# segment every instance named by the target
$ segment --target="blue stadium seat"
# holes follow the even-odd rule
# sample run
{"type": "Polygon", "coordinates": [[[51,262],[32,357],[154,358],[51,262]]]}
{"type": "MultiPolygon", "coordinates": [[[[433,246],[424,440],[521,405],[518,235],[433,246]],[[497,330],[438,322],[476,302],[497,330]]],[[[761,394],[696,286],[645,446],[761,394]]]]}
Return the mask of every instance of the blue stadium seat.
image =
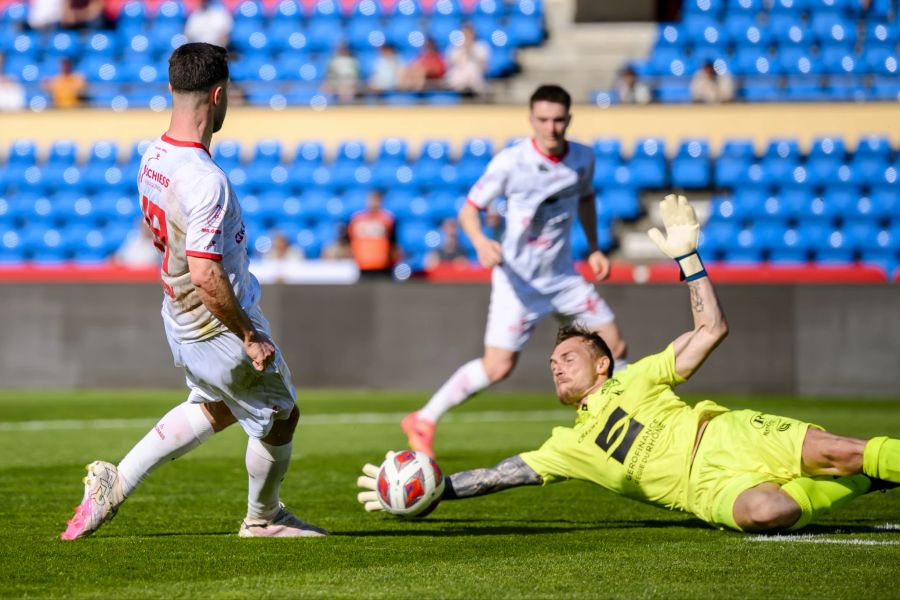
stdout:
{"type": "Polygon", "coordinates": [[[270,167],[277,165],[281,162],[282,146],[278,140],[267,139],[269,140],[260,140],[256,145],[254,149],[252,165],[257,166],[264,165],[270,167]]]}
{"type": "Polygon", "coordinates": [[[737,15],[742,15],[746,14],[755,15],[759,13],[764,9],[763,0],[727,0],[727,5],[726,18],[730,19],[737,15]]]}
{"type": "Polygon", "coordinates": [[[459,210],[465,202],[465,196],[452,190],[442,189],[438,189],[433,191],[426,197],[430,208],[430,214],[439,222],[449,218],[455,218],[459,210]]]}
{"type": "Polygon", "coordinates": [[[690,77],[662,77],[657,80],[655,92],[656,99],[660,102],[665,103],[688,103],[692,101],[690,89],[690,77]]]}
{"type": "Polygon", "coordinates": [[[882,47],[889,48],[894,48],[900,40],[900,26],[895,22],[883,22],[876,20],[870,20],[866,23],[865,46],[868,48],[882,47]]]}
{"type": "Polygon", "coordinates": [[[397,240],[399,245],[407,252],[414,254],[423,254],[438,248],[440,244],[440,233],[430,222],[424,221],[406,221],[399,224],[397,230],[397,240]]]}
{"type": "Polygon", "coordinates": [[[742,264],[754,264],[760,262],[762,258],[762,248],[757,242],[756,235],[752,228],[746,228],[737,232],[737,235],[723,248],[725,260],[735,263],[742,264]]]}
{"type": "Polygon", "coordinates": [[[769,17],[768,27],[772,34],[775,41],[780,45],[801,44],[809,44],[812,40],[812,34],[806,28],[799,14],[789,13],[772,13],[769,17]]]}
{"type": "Polygon", "coordinates": [[[773,245],[768,248],[768,260],[774,264],[795,264],[808,262],[810,257],[810,247],[808,242],[800,232],[794,228],[786,228],[779,239],[775,237],[773,245]]]}
{"type": "Polygon", "coordinates": [[[721,154],[715,162],[714,181],[717,187],[734,187],[751,166],[755,159],[752,140],[733,140],[725,140],[721,154]]]}
{"type": "Polygon", "coordinates": [[[731,196],[713,196],[711,201],[710,212],[708,223],[732,223],[738,225],[742,225],[747,215],[745,207],[733,200],[731,196]]]}
{"type": "Polygon", "coordinates": [[[671,164],[672,185],[684,188],[709,188],[711,181],[711,167],[708,140],[684,140],[679,148],[678,152],[671,164]]]}
{"type": "Polygon", "coordinates": [[[241,149],[239,142],[232,140],[220,140],[212,147],[212,156],[214,160],[223,170],[227,171],[237,166],[241,161],[240,153],[241,149]]]}
{"type": "Polygon", "coordinates": [[[714,222],[708,224],[701,229],[700,240],[700,248],[703,252],[705,256],[710,257],[706,260],[718,260],[722,258],[725,248],[730,245],[737,235],[741,228],[739,224],[728,222],[714,222]]]}
{"type": "Polygon", "coordinates": [[[663,47],[684,48],[687,44],[689,39],[682,24],[676,23],[660,23],[655,44],[656,46],[654,53],[663,47]]]}
{"type": "Polygon", "coordinates": [[[896,75],[898,68],[898,55],[896,49],[891,47],[876,46],[874,47],[867,47],[864,51],[864,59],[869,71],[877,75],[885,75],[892,76],[896,75]]]}
{"type": "Polygon", "coordinates": [[[599,195],[599,201],[603,209],[604,214],[608,214],[612,219],[619,220],[633,220],[640,216],[641,212],[638,193],[635,188],[617,187],[613,187],[602,190],[599,195]]]}
{"type": "Polygon", "coordinates": [[[629,162],[629,166],[632,176],[634,185],[645,188],[662,188],[667,184],[668,180],[666,168],[666,160],[664,152],[664,142],[660,139],[646,138],[638,140],[633,154],[629,162]]]}
{"type": "Polygon", "coordinates": [[[311,27],[306,30],[306,49],[312,52],[325,53],[330,53],[334,48],[338,41],[344,39],[344,32],[340,21],[329,19],[322,20],[316,19],[314,27],[311,27]]]}
{"type": "Polygon", "coordinates": [[[57,31],[50,36],[50,43],[46,46],[45,54],[58,60],[59,57],[67,57],[71,58],[79,56],[82,51],[80,39],[75,34],[65,31],[57,31]]]}
{"type": "Polygon", "coordinates": [[[524,45],[528,46],[540,44],[544,38],[544,28],[540,20],[527,16],[513,16],[507,21],[505,31],[510,36],[511,40],[515,40],[514,46],[519,46],[524,45]]]}

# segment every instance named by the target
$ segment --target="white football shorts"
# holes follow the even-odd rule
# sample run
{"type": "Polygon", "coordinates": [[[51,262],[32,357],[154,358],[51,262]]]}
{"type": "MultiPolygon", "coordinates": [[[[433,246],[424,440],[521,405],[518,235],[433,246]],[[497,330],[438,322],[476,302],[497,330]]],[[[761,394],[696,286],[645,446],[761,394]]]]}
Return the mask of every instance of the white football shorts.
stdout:
{"type": "MultiPolygon", "coordinates": [[[[167,327],[166,333],[176,366],[184,367],[187,385],[190,390],[189,400],[198,403],[224,401],[244,430],[250,437],[263,438],[268,434],[275,420],[288,418],[295,404],[296,391],[292,383],[290,371],[277,346],[274,361],[262,372],[255,369],[249,356],[245,353],[242,340],[229,331],[199,342],[181,343],[174,339],[167,327]]],[[[258,308],[248,315],[259,331],[270,337],[269,324],[258,308]]]]}
{"type": "Polygon", "coordinates": [[[493,268],[492,287],[485,337],[485,346],[497,347],[516,352],[520,351],[527,342],[538,322],[552,312],[561,323],[575,323],[591,329],[613,322],[615,318],[609,306],[598,294],[595,287],[578,274],[560,276],[562,282],[559,291],[547,295],[525,285],[514,286],[502,268],[493,268]]]}

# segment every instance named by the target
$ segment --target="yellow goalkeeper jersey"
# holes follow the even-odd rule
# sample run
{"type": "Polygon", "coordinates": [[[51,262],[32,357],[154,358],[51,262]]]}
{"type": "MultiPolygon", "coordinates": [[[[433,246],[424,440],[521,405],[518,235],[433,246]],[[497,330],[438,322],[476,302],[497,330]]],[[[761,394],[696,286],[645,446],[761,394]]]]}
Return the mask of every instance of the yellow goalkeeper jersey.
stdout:
{"type": "Polygon", "coordinates": [[[726,408],[709,401],[703,401],[692,407],[680,400],[672,388],[685,380],[676,373],[674,349],[671,343],[663,352],[649,356],[631,365],[605,382],[600,389],[589,397],[578,413],[574,427],[555,427],[551,436],[538,450],[521,454],[521,458],[548,483],[568,479],[577,479],[590,481],[627,497],[672,509],[686,510],[691,456],[698,425],[703,417],[728,412],[726,408]]]}

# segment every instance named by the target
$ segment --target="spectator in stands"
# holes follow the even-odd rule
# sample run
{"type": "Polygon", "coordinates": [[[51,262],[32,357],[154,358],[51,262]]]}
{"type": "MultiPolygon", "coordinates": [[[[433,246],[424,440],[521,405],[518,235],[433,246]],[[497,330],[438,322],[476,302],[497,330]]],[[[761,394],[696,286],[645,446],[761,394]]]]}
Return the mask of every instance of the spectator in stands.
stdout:
{"type": "Polygon", "coordinates": [[[105,0],[67,0],[64,7],[62,18],[63,27],[78,29],[98,28],[104,26],[104,8],[105,0]]]}
{"type": "Polygon", "coordinates": [[[275,231],[270,234],[272,241],[271,248],[263,254],[262,258],[263,262],[273,263],[281,265],[286,265],[299,263],[305,261],[305,255],[301,249],[291,244],[285,235],[281,232],[275,231]]]}
{"type": "Polygon", "coordinates": [[[334,55],[328,63],[325,84],[325,90],[336,95],[341,102],[349,103],[355,99],[358,91],[360,79],[360,67],[359,62],[352,54],[348,45],[342,41],[337,47],[334,55]]]}
{"type": "Polygon", "coordinates": [[[0,52],[0,112],[21,110],[25,105],[25,88],[18,80],[4,76],[5,56],[0,52]]]}
{"type": "Polygon", "coordinates": [[[338,226],[336,239],[325,247],[321,253],[322,260],[345,260],[353,258],[347,225],[341,222],[338,226]]]}
{"type": "Polygon", "coordinates": [[[484,42],[476,39],[475,32],[471,25],[467,24],[462,27],[462,40],[459,46],[453,47],[448,54],[448,67],[446,78],[449,87],[461,93],[480,97],[484,97],[489,92],[485,77],[490,55],[490,47],[484,42]]]}
{"type": "Polygon", "coordinates": [[[652,95],[649,87],[638,79],[637,74],[632,66],[627,65],[620,72],[615,85],[615,90],[617,94],[619,102],[623,104],[648,104],[652,99],[652,95]]]}
{"type": "Polygon", "coordinates": [[[87,87],[85,77],[80,73],[74,71],[71,59],[67,57],[63,57],[60,62],[60,73],[42,83],[43,87],[51,94],[53,105],[57,108],[71,108],[79,106],[82,101],[87,87]]]}
{"type": "Polygon", "coordinates": [[[230,37],[233,25],[233,19],[231,13],[218,3],[213,4],[211,0],[200,0],[199,6],[187,19],[184,32],[188,42],[203,42],[227,48],[230,42],[230,37]]]}
{"type": "Polygon", "coordinates": [[[404,89],[418,91],[443,87],[443,79],[447,70],[447,66],[443,56],[432,39],[428,38],[425,42],[422,53],[406,68],[404,75],[404,89]]]}
{"type": "Polygon", "coordinates": [[[62,19],[66,0],[30,0],[27,21],[29,27],[34,30],[41,31],[48,31],[53,29],[60,24],[62,19]]]}
{"type": "Polygon", "coordinates": [[[154,237],[143,218],[140,217],[122,245],[113,255],[113,261],[123,266],[135,268],[148,267],[159,267],[160,261],[160,254],[154,244],[154,237]]]}
{"type": "Polygon", "coordinates": [[[368,84],[370,90],[375,93],[382,93],[392,91],[398,89],[402,76],[404,68],[403,62],[398,55],[396,49],[391,45],[386,43],[379,48],[379,53],[373,65],[372,72],[368,84]]]}
{"type": "Polygon", "coordinates": [[[707,103],[715,103],[730,102],[734,97],[734,83],[732,77],[726,72],[718,74],[712,61],[706,61],[702,67],[694,75],[690,84],[691,97],[694,102],[707,103]]]}
{"type": "Polygon", "coordinates": [[[469,263],[466,251],[461,247],[459,237],[457,221],[453,218],[448,218],[443,221],[441,226],[442,232],[441,246],[436,250],[429,253],[426,257],[426,268],[431,269],[443,263],[447,263],[457,265],[465,265],[469,263]]]}
{"type": "Polygon", "coordinates": [[[269,234],[272,241],[270,249],[263,254],[257,266],[257,275],[268,283],[283,283],[291,280],[296,276],[298,267],[304,263],[305,255],[301,249],[291,244],[287,237],[279,231],[274,231],[269,234]]]}
{"type": "Polygon", "coordinates": [[[383,193],[379,190],[373,190],[369,196],[366,209],[359,211],[351,218],[348,228],[348,232],[352,254],[360,270],[361,275],[389,275],[397,257],[396,247],[395,224],[393,214],[383,208],[383,193]]]}

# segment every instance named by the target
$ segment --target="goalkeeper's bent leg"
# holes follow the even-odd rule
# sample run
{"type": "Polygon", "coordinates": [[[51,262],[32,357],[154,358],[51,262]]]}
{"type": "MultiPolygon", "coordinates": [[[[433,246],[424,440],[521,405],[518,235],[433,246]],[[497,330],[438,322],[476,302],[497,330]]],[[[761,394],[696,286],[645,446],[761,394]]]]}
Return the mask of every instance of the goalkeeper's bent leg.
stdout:
{"type": "Polygon", "coordinates": [[[795,479],[783,485],[780,489],[787,494],[800,506],[801,516],[788,530],[793,531],[803,528],[816,518],[828,513],[841,508],[855,498],[869,491],[872,482],[864,475],[853,475],[829,479],[813,479],[804,477],[795,479]]]}

